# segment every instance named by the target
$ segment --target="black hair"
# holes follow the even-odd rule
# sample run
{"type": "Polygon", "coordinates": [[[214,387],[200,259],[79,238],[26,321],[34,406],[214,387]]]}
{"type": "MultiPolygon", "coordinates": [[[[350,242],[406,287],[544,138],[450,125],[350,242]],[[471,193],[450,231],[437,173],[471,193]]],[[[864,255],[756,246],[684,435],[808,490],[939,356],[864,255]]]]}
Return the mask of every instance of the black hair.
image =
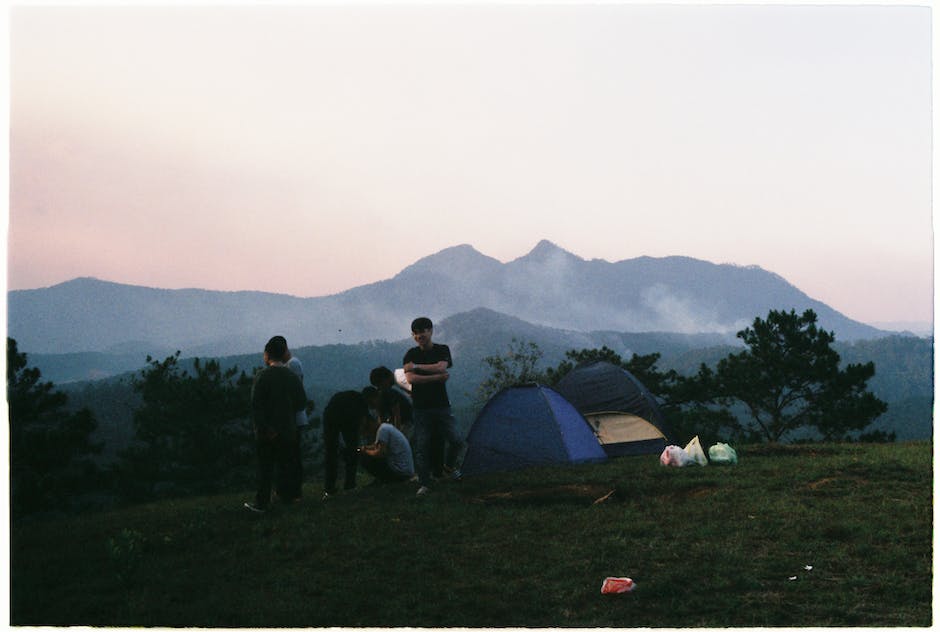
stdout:
{"type": "Polygon", "coordinates": [[[272,360],[278,361],[282,361],[288,350],[286,339],[282,336],[274,336],[266,343],[264,350],[272,360]]]}
{"type": "Polygon", "coordinates": [[[372,397],[378,396],[379,390],[374,386],[367,386],[362,389],[361,393],[366,399],[370,399],[372,397]]]}
{"type": "Polygon", "coordinates": [[[378,387],[385,381],[389,379],[394,380],[394,375],[391,370],[384,366],[380,366],[373,369],[370,373],[370,382],[374,387],[378,387]]]}
{"type": "Polygon", "coordinates": [[[411,325],[411,329],[413,333],[415,333],[426,330],[429,330],[433,328],[433,324],[430,318],[424,317],[419,317],[414,320],[411,325]]]}

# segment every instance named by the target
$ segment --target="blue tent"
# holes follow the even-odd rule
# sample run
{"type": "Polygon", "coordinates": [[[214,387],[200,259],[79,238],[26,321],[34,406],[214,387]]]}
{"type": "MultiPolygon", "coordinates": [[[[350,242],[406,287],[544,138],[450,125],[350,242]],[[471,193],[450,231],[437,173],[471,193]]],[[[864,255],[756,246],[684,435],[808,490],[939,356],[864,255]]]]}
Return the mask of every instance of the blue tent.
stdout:
{"type": "Polygon", "coordinates": [[[489,400],[475,420],[467,438],[468,447],[462,466],[463,473],[468,475],[525,468],[540,465],[567,464],[606,460],[606,455],[585,418],[567,401],[551,388],[539,385],[526,385],[503,389],[489,400]]]}

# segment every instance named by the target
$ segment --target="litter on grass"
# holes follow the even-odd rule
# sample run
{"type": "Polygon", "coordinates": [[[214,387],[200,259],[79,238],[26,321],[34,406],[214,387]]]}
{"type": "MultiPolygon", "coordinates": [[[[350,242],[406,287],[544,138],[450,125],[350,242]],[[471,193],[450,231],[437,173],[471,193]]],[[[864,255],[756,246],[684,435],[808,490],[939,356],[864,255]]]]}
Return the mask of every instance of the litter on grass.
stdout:
{"type": "Polygon", "coordinates": [[[661,454],[660,461],[662,465],[667,466],[683,467],[697,464],[703,466],[708,465],[708,460],[702,449],[698,436],[695,436],[683,449],[675,445],[670,445],[665,448],[661,454]]]}
{"type": "Polygon", "coordinates": [[[602,594],[616,594],[632,592],[635,588],[636,584],[630,577],[606,577],[603,583],[601,591],[602,594]]]}
{"type": "Polygon", "coordinates": [[[697,435],[685,446],[684,450],[698,465],[705,466],[708,464],[708,460],[703,450],[698,436],[697,435]]]}
{"type": "MultiPolygon", "coordinates": [[[[802,570],[808,571],[806,572],[812,571],[814,567],[811,565],[805,565],[802,570]]],[[[798,578],[798,576],[791,576],[787,578],[790,581],[796,581],[798,578]]]]}
{"type": "Polygon", "coordinates": [[[694,464],[692,459],[681,447],[674,445],[670,445],[665,447],[660,457],[660,461],[663,466],[667,466],[682,467],[694,464]]]}
{"type": "Polygon", "coordinates": [[[708,453],[709,460],[714,464],[725,464],[732,465],[737,463],[738,459],[736,452],[732,447],[725,443],[721,443],[719,442],[709,448],[708,453]]]}

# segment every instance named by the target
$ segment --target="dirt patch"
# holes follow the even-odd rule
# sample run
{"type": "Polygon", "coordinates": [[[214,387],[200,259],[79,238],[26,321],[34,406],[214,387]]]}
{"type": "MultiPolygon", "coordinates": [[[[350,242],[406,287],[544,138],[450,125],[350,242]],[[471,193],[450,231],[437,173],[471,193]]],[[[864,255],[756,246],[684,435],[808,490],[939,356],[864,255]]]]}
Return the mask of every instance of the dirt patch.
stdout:
{"type": "Polygon", "coordinates": [[[699,488],[691,489],[682,491],[681,495],[687,498],[701,498],[713,495],[718,490],[714,487],[701,487],[699,488]]]}
{"type": "Polygon", "coordinates": [[[471,497],[470,502],[485,504],[517,503],[528,504],[599,504],[618,500],[616,490],[608,486],[583,484],[581,485],[563,485],[540,488],[531,488],[500,491],[494,491],[471,497]]]}
{"type": "Polygon", "coordinates": [[[806,485],[809,489],[815,490],[821,487],[829,484],[837,480],[836,478],[832,477],[828,477],[811,482],[806,485]]]}
{"type": "Polygon", "coordinates": [[[806,488],[814,491],[832,486],[839,486],[852,488],[868,484],[870,482],[862,477],[849,474],[849,475],[842,474],[838,476],[824,477],[805,484],[806,488]]]}

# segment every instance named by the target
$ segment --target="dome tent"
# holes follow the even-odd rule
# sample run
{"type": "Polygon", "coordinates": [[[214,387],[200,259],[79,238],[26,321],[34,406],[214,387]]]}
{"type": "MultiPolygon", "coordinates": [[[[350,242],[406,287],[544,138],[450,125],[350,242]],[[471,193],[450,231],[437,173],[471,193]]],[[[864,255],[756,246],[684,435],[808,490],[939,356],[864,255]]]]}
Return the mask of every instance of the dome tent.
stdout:
{"type": "Polygon", "coordinates": [[[577,409],[588,421],[608,456],[617,456],[660,453],[670,442],[672,433],[664,420],[654,397],[638,379],[625,369],[608,362],[600,361],[578,366],[558,382],[555,389],[577,409]]]}
{"type": "Polygon", "coordinates": [[[606,455],[584,417],[568,402],[551,388],[534,384],[505,388],[491,398],[478,415],[467,437],[467,450],[461,469],[465,475],[511,470],[543,465],[580,463],[606,460],[606,455]]]}

